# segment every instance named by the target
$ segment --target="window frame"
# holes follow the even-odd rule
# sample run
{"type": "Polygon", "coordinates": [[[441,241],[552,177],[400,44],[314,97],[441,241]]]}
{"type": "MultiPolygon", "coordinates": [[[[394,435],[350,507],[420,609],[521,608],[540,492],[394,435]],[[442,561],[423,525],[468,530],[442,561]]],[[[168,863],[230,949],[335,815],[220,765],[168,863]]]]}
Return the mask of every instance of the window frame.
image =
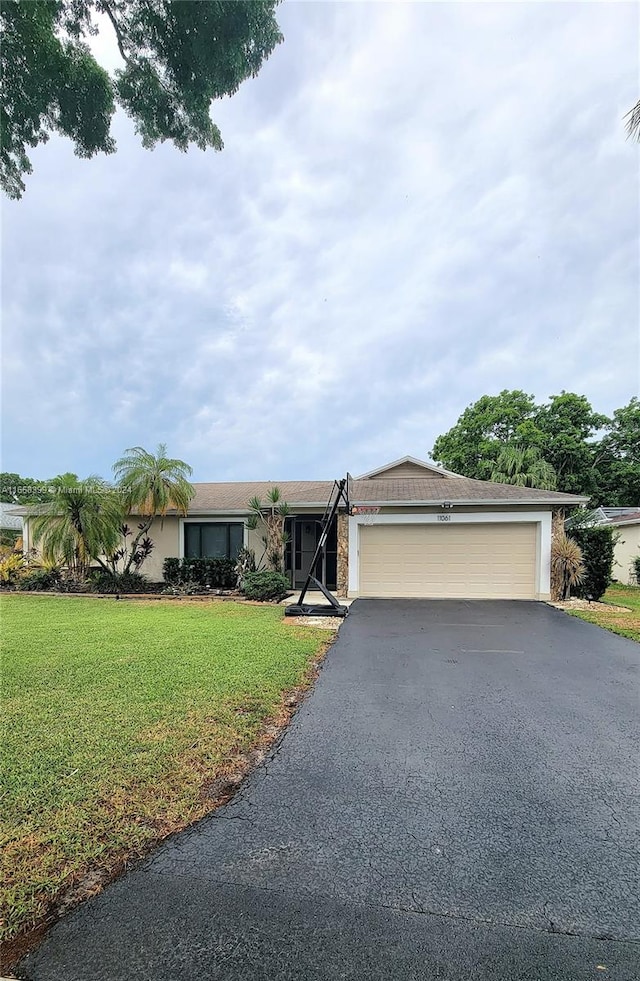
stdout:
{"type": "MultiPolygon", "coordinates": [[[[247,531],[246,522],[242,519],[223,518],[205,519],[196,520],[186,519],[182,519],[180,523],[180,559],[187,556],[186,548],[187,526],[196,526],[200,529],[199,540],[199,555],[190,557],[207,558],[213,558],[210,556],[202,556],[202,527],[208,525],[222,525],[226,526],[226,555],[224,558],[231,559],[230,551],[231,539],[231,526],[240,526],[242,529],[242,539],[240,547],[246,546],[247,538],[247,531]]],[[[218,556],[220,559],[224,556],[218,556]]]]}

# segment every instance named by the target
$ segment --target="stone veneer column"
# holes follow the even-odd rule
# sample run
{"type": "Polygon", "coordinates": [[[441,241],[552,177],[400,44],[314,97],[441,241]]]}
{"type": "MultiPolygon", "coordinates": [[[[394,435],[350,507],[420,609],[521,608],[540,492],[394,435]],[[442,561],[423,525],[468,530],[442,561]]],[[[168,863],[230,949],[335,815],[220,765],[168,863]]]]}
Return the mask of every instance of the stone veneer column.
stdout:
{"type": "Polygon", "coordinates": [[[337,517],[337,590],[338,596],[346,597],[348,590],[348,566],[349,562],[348,553],[348,515],[345,513],[339,513],[337,517]]]}

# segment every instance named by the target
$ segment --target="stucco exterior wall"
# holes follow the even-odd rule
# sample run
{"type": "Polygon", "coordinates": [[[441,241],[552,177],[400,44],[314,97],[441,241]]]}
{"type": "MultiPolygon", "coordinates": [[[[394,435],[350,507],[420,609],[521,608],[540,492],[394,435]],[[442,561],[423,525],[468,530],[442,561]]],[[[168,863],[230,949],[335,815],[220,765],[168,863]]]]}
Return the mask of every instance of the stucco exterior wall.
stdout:
{"type": "Polygon", "coordinates": [[[616,530],[620,537],[614,551],[614,557],[613,578],[626,584],[637,584],[633,562],[634,558],[640,555],[640,524],[617,526],[616,530]]]}
{"type": "MultiPolygon", "coordinates": [[[[156,518],[150,530],[149,535],[154,544],[154,548],[139,571],[148,579],[154,582],[163,582],[163,562],[166,557],[178,557],[180,553],[179,517],[166,517],[162,523],[160,518],[156,518]]],[[[138,521],[134,518],[130,518],[128,524],[136,534],[138,521]]]]}
{"type": "Polygon", "coordinates": [[[255,555],[256,564],[259,565],[264,553],[265,547],[262,538],[262,531],[260,525],[255,530],[247,529],[245,533],[245,537],[247,542],[247,547],[254,551],[255,555]]]}

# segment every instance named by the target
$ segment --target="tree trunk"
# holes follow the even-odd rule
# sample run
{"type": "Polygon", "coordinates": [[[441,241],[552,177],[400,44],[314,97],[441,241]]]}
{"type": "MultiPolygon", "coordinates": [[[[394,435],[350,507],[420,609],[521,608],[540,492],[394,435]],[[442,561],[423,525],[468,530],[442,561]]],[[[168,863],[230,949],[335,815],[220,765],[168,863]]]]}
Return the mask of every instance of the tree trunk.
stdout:
{"type": "Polygon", "coordinates": [[[125,566],[124,570],[124,574],[128,574],[130,571],[134,556],[139,542],[145,534],[147,534],[154,520],[154,516],[151,516],[139,531],[137,535],[132,542],[125,566]]]}

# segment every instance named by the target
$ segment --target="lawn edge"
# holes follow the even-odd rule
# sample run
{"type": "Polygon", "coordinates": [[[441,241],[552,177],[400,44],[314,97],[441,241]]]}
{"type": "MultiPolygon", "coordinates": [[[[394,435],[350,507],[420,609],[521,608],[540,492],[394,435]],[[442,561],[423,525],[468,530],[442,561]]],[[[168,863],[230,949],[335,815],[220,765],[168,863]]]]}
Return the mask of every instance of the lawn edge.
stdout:
{"type": "Polygon", "coordinates": [[[572,617],[577,618],[591,625],[607,631],[623,638],[634,642],[640,645],[640,637],[632,636],[632,628],[627,630],[608,624],[597,622],[589,618],[595,614],[589,614],[589,611],[575,610],[572,611],[566,610],[561,611],[572,617]]]}
{"type": "Polygon", "coordinates": [[[257,739],[244,753],[235,758],[233,768],[225,767],[218,776],[212,775],[202,786],[203,811],[196,819],[177,823],[174,827],[145,842],[144,846],[107,856],[99,866],[89,865],[74,875],[68,886],[52,897],[48,911],[36,921],[0,943],[0,979],[19,976],[6,972],[13,972],[25,956],[42,942],[51,927],[62,918],[87,900],[101,893],[107,885],[119,878],[148,856],[162,843],[209,817],[213,812],[229,802],[242,787],[249,776],[263,764],[269,753],[276,748],[301,704],[314,688],[328,652],[338,637],[338,628],[324,639],[305,669],[302,679],[298,685],[282,691],[277,711],[263,722],[257,739]]]}

